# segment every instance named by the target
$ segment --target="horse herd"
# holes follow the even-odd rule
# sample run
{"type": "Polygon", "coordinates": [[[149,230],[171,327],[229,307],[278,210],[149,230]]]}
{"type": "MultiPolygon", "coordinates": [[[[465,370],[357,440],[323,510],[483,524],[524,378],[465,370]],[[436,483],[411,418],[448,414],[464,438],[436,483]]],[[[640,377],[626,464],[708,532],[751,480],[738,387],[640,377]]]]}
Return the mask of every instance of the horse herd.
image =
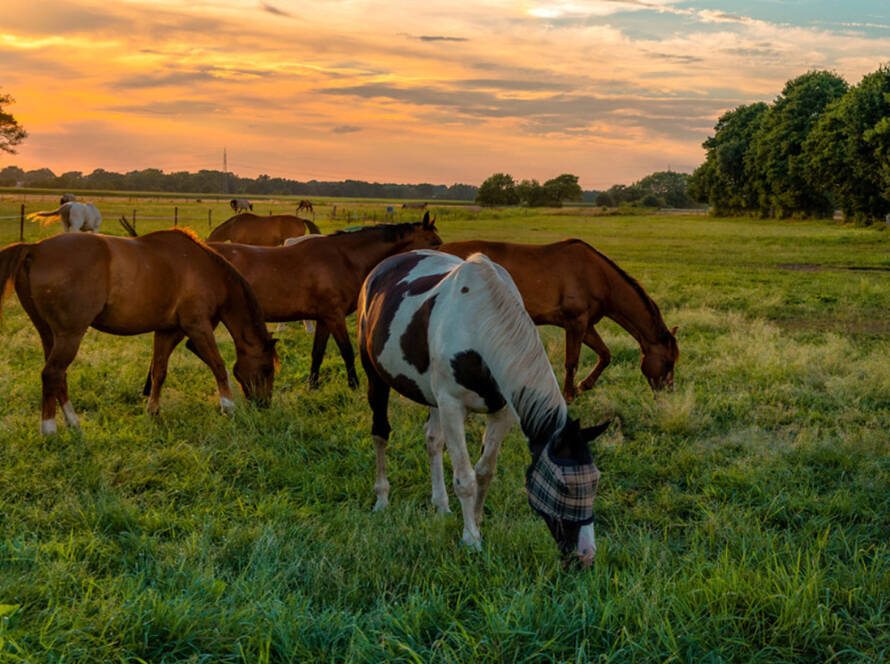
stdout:
{"type": "Polygon", "coordinates": [[[453,468],[453,485],[463,516],[462,544],[479,549],[483,506],[503,438],[517,420],[527,439],[532,460],[525,477],[530,507],[543,517],[565,561],[573,559],[588,567],[594,559],[593,504],[599,476],[588,445],[609,423],[586,429],[568,416],[567,405],[580,391],[592,388],[611,356],[594,327],[604,316],[613,319],[636,339],[643,354],[641,369],[653,390],[671,389],[678,350],[673,330],[667,330],[658,308],[640,285],[607,257],[579,239],[538,246],[480,241],[443,243],[427,211],[422,222],[374,225],[327,235],[309,234],[284,247],[247,243],[250,238],[265,241],[283,229],[318,231],[307,224],[301,229],[283,226],[280,219],[259,217],[246,223],[257,235],[237,234],[238,242],[213,242],[224,235],[218,227],[205,243],[187,230],[156,231],[136,238],[64,233],[35,243],[17,243],[0,250],[0,286],[13,283],[20,302],[39,333],[43,349],[41,433],[55,434],[57,403],[69,427],[79,426],[68,392],[66,373],[89,326],[118,336],[154,332],[151,364],[145,388],[148,413],[156,414],[170,354],[182,340],[212,370],[224,412],[235,407],[226,369],[212,332],[221,321],[235,341],[236,361],[232,372],[248,399],[264,407],[270,401],[278,358],[267,321],[316,320],[308,385],[315,388],[328,337],[333,335],[345,364],[349,386],[359,386],[345,317],[358,309],[358,353],[366,374],[376,457],[375,510],[386,508],[389,493],[385,457],[390,428],[387,414],[390,389],[430,408],[425,437],[431,472],[433,506],[449,512],[441,452],[447,447],[453,468]],[[534,324],[554,324],[565,329],[565,380],[561,391],[534,324]],[[482,456],[474,467],[469,461],[463,425],[469,411],[487,414],[482,456]],[[599,363],[579,385],[574,380],[582,343],[597,351],[599,363]]]}

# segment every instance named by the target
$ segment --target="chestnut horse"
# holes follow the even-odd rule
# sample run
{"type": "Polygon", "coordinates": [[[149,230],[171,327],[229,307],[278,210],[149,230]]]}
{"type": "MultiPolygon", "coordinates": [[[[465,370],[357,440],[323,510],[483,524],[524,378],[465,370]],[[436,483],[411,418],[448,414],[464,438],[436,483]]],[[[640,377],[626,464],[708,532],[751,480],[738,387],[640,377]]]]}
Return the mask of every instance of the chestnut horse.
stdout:
{"type": "Polygon", "coordinates": [[[314,214],[313,205],[309,200],[300,200],[298,205],[297,212],[304,209],[314,214]]]}
{"type": "Polygon", "coordinates": [[[75,234],[58,235],[36,243],[16,243],[0,251],[0,287],[14,279],[17,296],[40,334],[44,356],[41,432],[48,435],[56,432],[55,413],[57,399],[69,427],[78,427],[78,419],[69,400],[66,373],[89,326],[116,335],[131,335],[155,331],[151,372],[153,384],[147,410],[155,415],[170,353],[183,336],[188,336],[202,360],[209,366],[217,381],[222,409],[229,410],[234,406],[225,365],[214,340],[213,329],[220,319],[234,338],[237,357],[233,372],[248,398],[263,404],[270,399],[276,362],[275,341],[267,332],[259,304],[248,283],[228,262],[187,232],[167,229],[136,238],[75,234]]]}
{"type": "Polygon", "coordinates": [[[657,306],[640,285],[609,258],[579,239],[569,239],[546,245],[535,245],[481,241],[452,242],[442,245],[438,250],[464,258],[480,251],[509,271],[521,294],[527,310],[536,324],[558,326],[565,329],[565,377],[563,393],[569,403],[580,392],[592,388],[600,374],[611,361],[610,351],[594,328],[603,316],[611,318],[634,337],[642,350],[641,369],[654,392],[673,387],[674,369],[679,353],[674,334],[677,328],[668,331],[657,306]],[[598,354],[598,363],[587,377],[576,387],[574,383],[582,342],[598,354]]]}
{"type": "MultiPolygon", "coordinates": [[[[309,384],[311,388],[317,387],[320,368],[329,336],[333,334],[346,366],[349,386],[354,389],[359,385],[354,366],[354,355],[346,326],[346,316],[355,311],[362,282],[369,272],[385,257],[414,249],[436,246],[442,243],[428,212],[420,223],[384,224],[364,227],[354,231],[340,231],[330,235],[308,236],[287,247],[259,247],[240,244],[214,243],[209,245],[232,263],[253,287],[268,322],[280,322],[309,319],[317,321],[313,344],[309,384]]],[[[145,385],[146,392],[151,385],[150,376],[145,385]]]]}
{"type": "Polygon", "coordinates": [[[264,246],[281,246],[286,238],[302,236],[307,233],[320,234],[320,230],[313,222],[291,215],[283,215],[261,216],[250,213],[242,213],[230,218],[215,228],[207,238],[208,242],[228,242],[264,246]]]}
{"type": "Polygon", "coordinates": [[[529,505],[544,518],[563,556],[590,567],[595,553],[593,506],[599,475],[587,443],[605,430],[609,423],[585,430],[568,417],[566,405],[539,336],[507,271],[479,253],[465,260],[430,250],[405,253],[382,261],[365,280],[359,301],[358,344],[361,360],[368,377],[368,401],[373,413],[372,436],[376,451],[375,512],[387,507],[389,491],[385,458],[390,429],[387,412],[390,388],[430,408],[425,433],[432,480],[432,502],[440,512],[449,512],[442,460],[443,446],[447,446],[464,523],[462,542],[472,548],[481,548],[480,528],[485,498],[495,470],[502,441],[517,419],[528,441],[532,462],[525,476],[529,505]],[[481,457],[474,469],[467,450],[464,423],[469,411],[487,414],[481,457]]]}

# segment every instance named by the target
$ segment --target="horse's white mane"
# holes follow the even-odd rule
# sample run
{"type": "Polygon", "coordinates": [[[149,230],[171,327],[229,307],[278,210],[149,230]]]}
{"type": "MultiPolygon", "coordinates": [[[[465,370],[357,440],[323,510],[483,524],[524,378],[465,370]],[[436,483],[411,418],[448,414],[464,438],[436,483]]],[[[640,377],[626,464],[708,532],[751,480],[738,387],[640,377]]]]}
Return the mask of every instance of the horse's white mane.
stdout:
{"type": "Polygon", "coordinates": [[[456,270],[468,272],[469,296],[483,294],[488,298],[487,306],[473,306],[481,353],[502,390],[509,392],[503,395],[513,407],[527,436],[548,425],[562,427],[567,417],[566,405],[536,327],[525,309],[522,298],[508,272],[480,252],[470,256],[456,270]],[[485,289],[473,288],[472,283],[484,283],[485,289]],[[553,421],[554,412],[558,420],[553,421]]]}

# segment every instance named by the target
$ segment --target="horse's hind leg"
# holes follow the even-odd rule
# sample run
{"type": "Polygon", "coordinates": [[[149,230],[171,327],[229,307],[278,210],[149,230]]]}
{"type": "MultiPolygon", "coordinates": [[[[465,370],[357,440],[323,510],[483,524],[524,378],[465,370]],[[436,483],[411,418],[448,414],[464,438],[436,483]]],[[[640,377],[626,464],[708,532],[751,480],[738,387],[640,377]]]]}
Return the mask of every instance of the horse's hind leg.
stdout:
{"type": "Polygon", "coordinates": [[[159,399],[160,391],[166,376],[169,357],[176,345],[182,340],[184,334],[180,329],[171,331],[156,331],[153,340],[153,351],[149,379],[151,387],[147,407],[148,414],[157,415],[159,411],[159,399]]]}
{"type": "Polygon", "coordinates": [[[386,476],[386,448],[391,429],[388,419],[388,404],[390,387],[379,375],[363,350],[360,356],[368,378],[368,401],[372,411],[372,438],[375,446],[376,464],[375,494],[377,498],[373,509],[375,512],[385,509],[388,504],[388,498],[390,486],[386,476]]]}
{"type": "Polygon", "coordinates": [[[320,367],[322,363],[328,339],[330,335],[330,330],[324,321],[318,319],[316,327],[311,354],[311,365],[308,383],[310,389],[316,389],[318,386],[320,367]]]}
{"type": "Polygon", "coordinates": [[[440,513],[450,513],[447,491],[444,480],[443,458],[443,450],[445,443],[444,435],[439,422],[439,412],[437,408],[430,408],[429,415],[425,428],[426,447],[428,451],[431,476],[431,502],[440,513]]]}
{"type": "Polygon", "coordinates": [[[68,397],[67,390],[66,370],[75,357],[85,331],[78,333],[56,333],[42,373],[42,413],[41,432],[45,435],[56,433],[55,413],[56,399],[60,402],[68,425],[72,427],[78,427],[78,421],[68,397]]]}
{"type": "Polygon", "coordinates": [[[515,417],[509,407],[505,407],[501,410],[488,415],[488,419],[483,439],[483,447],[482,454],[475,467],[477,485],[474,516],[477,526],[481,525],[483,514],[483,508],[488,489],[496,471],[497,461],[503,440],[515,422],[515,417]]]}
{"type": "Polygon", "coordinates": [[[589,375],[579,384],[578,389],[579,392],[591,389],[604,369],[608,366],[611,360],[611,354],[608,348],[594,328],[593,323],[588,326],[587,332],[584,337],[584,343],[594,350],[598,356],[598,362],[589,375]]]}
{"type": "Polygon", "coordinates": [[[220,354],[213,335],[213,327],[206,321],[193,326],[182,326],[195,347],[195,352],[210,368],[217,382],[221,407],[224,412],[231,412],[234,408],[234,402],[224,362],[220,354]]]}
{"type": "MultiPolygon", "coordinates": [[[[40,337],[44,355],[45,363],[48,362],[54,343],[54,335],[48,323],[40,316],[27,288],[21,288],[18,292],[20,302],[37,330],[40,337]]],[[[56,400],[61,408],[68,427],[79,428],[79,421],[69,399],[67,384],[67,373],[63,370],[56,394],[56,400]]],[[[54,408],[49,424],[48,418],[44,416],[41,426],[41,431],[46,434],[56,432],[54,408]]]]}

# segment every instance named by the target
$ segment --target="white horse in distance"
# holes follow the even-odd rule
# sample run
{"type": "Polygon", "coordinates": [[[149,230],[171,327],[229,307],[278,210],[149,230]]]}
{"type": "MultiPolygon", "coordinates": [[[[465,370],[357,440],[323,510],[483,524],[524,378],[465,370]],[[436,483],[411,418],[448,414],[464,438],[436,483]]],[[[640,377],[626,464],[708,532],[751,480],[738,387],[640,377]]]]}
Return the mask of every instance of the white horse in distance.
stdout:
{"type": "Polygon", "coordinates": [[[73,231],[83,231],[98,232],[101,225],[102,217],[96,206],[91,203],[67,202],[55,210],[36,212],[28,215],[29,220],[33,221],[42,218],[44,224],[60,219],[66,232],[73,231]]]}

